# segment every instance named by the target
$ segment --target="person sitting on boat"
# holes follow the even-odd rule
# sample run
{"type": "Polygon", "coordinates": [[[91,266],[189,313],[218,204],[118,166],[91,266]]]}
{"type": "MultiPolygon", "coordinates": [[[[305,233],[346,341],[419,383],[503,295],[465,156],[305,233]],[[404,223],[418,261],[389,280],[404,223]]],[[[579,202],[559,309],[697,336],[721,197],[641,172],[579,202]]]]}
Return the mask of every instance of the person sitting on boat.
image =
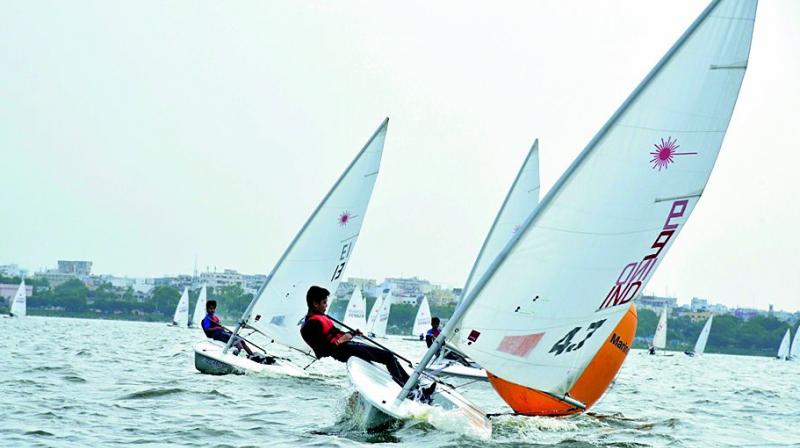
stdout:
{"type": "Polygon", "coordinates": [[[654,346],[652,345],[650,345],[648,349],[648,353],[651,355],[655,355],[656,351],[654,346]]]}
{"type": "MultiPolygon", "coordinates": [[[[317,358],[330,357],[344,363],[352,356],[371,362],[382,364],[386,367],[395,382],[403,386],[410,376],[403,370],[394,354],[387,350],[353,341],[354,337],[362,334],[358,331],[345,333],[337,328],[332,320],[326,314],[330,292],[326,289],[318,286],[310,286],[306,297],[308,312],[300,331],[304,340],[313,350],[317,358]]],[[[424,391],[429,397],[433,390],[432,386],[429,391],[424,391]]]]}
{"type": "Polygon", "coordinates": [[[441,333],[440,326],[440,319],[437,317],[433,317],[431,320],[431,328],[427,332],[425,336],[425,341],[428,348],[430,348],[434,341],[439,335],[441,333]]]}
{"type": "MultiPolygon", "coordinates": [[[[206,304],[206,309],[207,313],[201,323],[201,326],[206,336],[209,338],[226,343],[231,339],[232,332],[222,326],[219,317],[215,315],[217,304],[215,300],[208,300],[206,304]]],[[[244,341],[237,337],[233,345],[236,348],[240,350],[245,350],[249,357],[253,357],[254,353],[244,341]]]]}

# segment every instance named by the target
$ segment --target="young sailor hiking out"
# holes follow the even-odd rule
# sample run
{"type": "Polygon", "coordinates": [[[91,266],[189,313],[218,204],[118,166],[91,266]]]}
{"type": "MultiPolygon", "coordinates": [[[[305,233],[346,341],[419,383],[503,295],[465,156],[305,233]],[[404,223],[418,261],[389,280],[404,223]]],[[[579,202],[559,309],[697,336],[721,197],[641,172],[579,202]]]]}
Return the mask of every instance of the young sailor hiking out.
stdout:
{"type": "MultiPolygon", "coordinates": [[[[384,365],[394,381],[401,386],[409,379],[409,375],[405,372],[392,352],[377,347],[354,341],[353,337],[362,336],[360,331],[350,332],[344,332],[338,329],[331,318],[326,315],[328,297],[330,293],[327,289],[317,286],[311,286],[308,291],[306,297],[308,312],[300,331],[303,339],[313,350],[317,358],[331,357],[345,364],[351,357],[356,357],[367,361],[384,365]]],[[[425,396],[430,396],[435,388],[435,383],[422,391],[425,396]]]]}
{"type": "Polygon", "coordinates": [[[235,338],[233,345],[237,350],[243,350],[247,353],[248,358],[257,362],[268,363],[270,358],[253,352],[251,348],[238,336],[233,336],[232,332],[221,325],[219,317],[215,315],[217,304],[215,300],[208,300],[206,303],[206,309],[207,313],[201,323],[201,327],[207,337],[224,343],[228,342],[232,336],[235,338]]]}

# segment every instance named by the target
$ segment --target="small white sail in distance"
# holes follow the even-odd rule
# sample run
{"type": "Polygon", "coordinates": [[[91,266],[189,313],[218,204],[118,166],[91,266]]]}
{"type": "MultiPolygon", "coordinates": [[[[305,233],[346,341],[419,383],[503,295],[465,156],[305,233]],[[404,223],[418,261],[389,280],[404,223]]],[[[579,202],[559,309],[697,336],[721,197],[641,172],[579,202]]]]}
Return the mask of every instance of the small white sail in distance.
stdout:
{"type": "Polygon", "coordinates": [[[462,300],[441,339],[455,332],[459,346],[470,346],[469,355],[491,373],[507,381],[553,395],[564,396],[576,382],[652,276],[692,212],[708,181],[729,123],[747,65],[757,2],[753,0],[715,0],[706,8],[603,127],[543,199],[462,300]]]}
{"type": "Polygon", "coordinates": [[[378,314],[371,332],[377,337],[385,337],[387,332],[388,320],[393,300],[391,290],[384,297],[381,306],[378,310],[378,314]]]}
{"type": "Polygon", "coordinates": [[[266,335],[279,344],[310,354],[311,350],[302,339],[299,328],[307,311],[305,296],[310,286],[320,286],[332,292],[336,290],[351,256],[362,227],[380,166],[388,124],[388,117],[378,128],[311,215],[274,267],[266,282],[245,311],[236,330],[243,324],[266,335]]]}
{"type": "Polygon", "coordinates": [[[424,296],[421,302],[417,312],[411,334],[414,336],[424,335],[431,326],[431,312],[428,300],[426,296],[424,296]]]}
{"type": "Polygon", "coordinates": [[[664,307],[661,312],[657,326],[654,335],[652,343],[653,347],[659,349],[663,349],[666,347],[667,325],[667,309],[668,308],[664,307]]]}
{"type": "Polygon", "coordinates": [[[189,323],[189,302],[188,287],[185,287],[176,308],[173,319],[173,324],[179,326],[187,326],[189,323]]]}
{"type": "Polygon", "coordinates": [[[27,313],[26,312],[26,288],[24,279],[23,278],[12,300],[10,308],[10,315],[21,317],[25,317],[27,313]]]}
{"type": "Polygon", "coordinates": [[[713,316],[710,316],[703,327],[694,347],[694,354],[703,354],[706,347],[712,324],[713,320],[713,316]]]}
{"type": "Polygon", "coordinates": [[[789,355],[790,349],[790,341],[791,337],[790,330],[788,328],[782,340],[778,350],[777,357],[782,360],[787,360],[789,355]]]}
{"type": "Polygon", "coordinates": [[[207,290],[206,285],[203,285],[198,296],[197,302],[195,304],[194,310],[190,326],[195,327],[200,327],[202,321],[206,314],[207,290]]]}
{"type": "Polygon", "coordinates": [[[789,356],[790,359],[796,360],[800,359],[800,327],[798,327],[795,332],[795,335],[792,341],[789,356]]]}
{"type": "Polygon", "coordinates": [[[367,332],[366,319],[366,301],[359,287],[355,287],[348,303],[344,318],[344,324],[349,327],[358,329],[363,332],[367,332]]]}
{"type": "Polygon", "coordinates": [[[378,317],[383,306],[383,303],[386,297],[386,293],[381,293],[376,299],[370,311],[366,325],[368,333],[374,334],[375,326],[378,320],[378,317]]]}

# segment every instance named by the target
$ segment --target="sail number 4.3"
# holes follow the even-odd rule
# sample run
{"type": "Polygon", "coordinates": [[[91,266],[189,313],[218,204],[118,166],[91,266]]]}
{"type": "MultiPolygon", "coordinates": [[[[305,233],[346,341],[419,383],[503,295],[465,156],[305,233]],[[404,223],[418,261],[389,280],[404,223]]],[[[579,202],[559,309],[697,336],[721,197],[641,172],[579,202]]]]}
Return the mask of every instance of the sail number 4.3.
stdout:
{"type": "Polygon", "coordinates": [[[585,334],[579,342],[573,342],[573,340],[581,331],[584,328],[580,326],[574,328],[555,343],[548,353],[555,353],[554,357],[565,352],[570,352],[578,350],[583,347],[585,343],[606,321],[606,319],[602,319],[588,325],[585,330],[585,334]]]}

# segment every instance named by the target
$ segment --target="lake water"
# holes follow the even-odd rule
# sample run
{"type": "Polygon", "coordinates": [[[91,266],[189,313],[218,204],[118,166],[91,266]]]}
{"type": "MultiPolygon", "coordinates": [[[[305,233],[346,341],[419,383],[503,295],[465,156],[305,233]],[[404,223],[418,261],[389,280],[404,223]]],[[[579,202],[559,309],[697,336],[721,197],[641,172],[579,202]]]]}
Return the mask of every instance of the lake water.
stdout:
{"type": "MultiPolygon", "coordinates": [[[[720,355],[653,357],[633,349],[610,391],[588,414],[561,418],[502,417],[495,419],[491,440],[474,439],[449,422],[434,422],[447,429],[436,429],[427,421],[408,422],[393,431],[371,434],[352,427],[347,417],[352,390],[343,365],[328,359],[311,366],[312,378],[302,380],[254,375],[211,377],[194,370],[192,344],[201,339],[200,330],[181,329],[150,323],[30,317],[22,319],[0,319],[0,390],[3,396],[0,408],[0,447],[170,446],[209,447],[308,446],[369,446],[374,445],[442,447],[496,446],[621,447],[658,446],[800,446],[800,362],[782,362],[767,358],[720,355]]],[[[488,412],[503,412],[509,410],[486,383],[464,386],[464,393],[488,412]]],[[[424,352],[424,343],[391,338],[386,343],[407,355],[417,357],[424,352]]]]}

